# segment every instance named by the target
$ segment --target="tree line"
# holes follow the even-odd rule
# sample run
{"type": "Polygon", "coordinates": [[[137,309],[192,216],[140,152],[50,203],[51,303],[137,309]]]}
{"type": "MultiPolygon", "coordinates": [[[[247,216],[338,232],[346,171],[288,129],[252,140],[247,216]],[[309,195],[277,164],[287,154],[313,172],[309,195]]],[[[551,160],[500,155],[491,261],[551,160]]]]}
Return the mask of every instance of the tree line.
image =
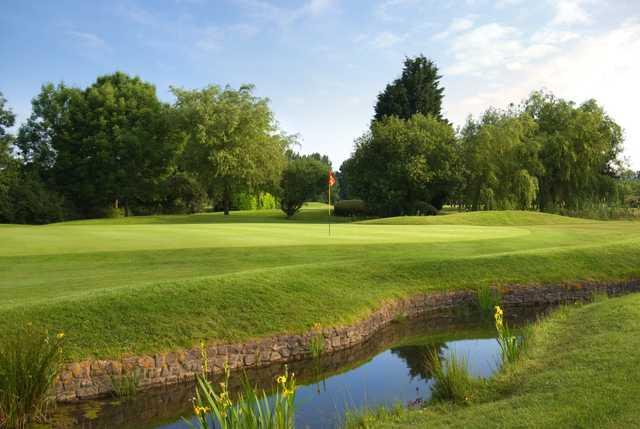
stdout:
{"type": "Polygon", "coordinates": [[[530,97],[518,105],[511,105],[505,110],[491,108],[476,119],[469,117],[465,125],[457,131],[442,115],[443,90],[437,66],[424,56],[405,59],[403,73],[379,94],[370,130],[357,140],[351,157],[342,164],[338,175],[341,181],[343,198],[364,200],[370,213],[383,216],[433,213],[447,204],[466,210],[510,209],[543,210],[579,209],[594,204],[634,204],[632,196],[640,193],[637,176],[626,169],[620,159],[623,142],[623,129],[592,99],[579,105],[542,91],[532,93],[530,97]]]}
{"type": "Polygon", "coordinates": [[[209,207],[229,213],[232,208],[275,208],[280,202],[287,215],[292,216],[304,202],[322,192],[322,182],[330,166],[328,158],[319,154],[300,155],[295,152],[296,138],[279,129],[267,99],[254,96],[253,86],[246,85],[236,89],[213,85],[197,90],[171,87],[176,102],[171,104],[160,102],[154,85],[121,72],[99,77],[95,83],[84,89],[63,84],[45,84],[32,102],[32,114],[13,137],[6,129],[14,125],[15,117],[0,93],[0,222],[27,223],[45,223],[66,219],[161,213],[194,213],[209,207]],[[294,178],[304,171],[306,184],[294,178]]]}
{"type": "MultiPolygon", "coordinates": [[[[206,208],[228,212],[234,209],[280,208],[290,218],[309,200],[326,201],[326,181],[331,162],[325,154],[302,155],[296,152],[297,138],[280,130],[266,98],[257,97],[251,84],[235,88],[211,85],[201,89],[171,88],[173,103],[160,102],[153,84],[120,72],[99,77],[87,88],[48,83],[32,101],[32,113],[13,136],[8,130],[16,120],[0,93],[0,222],[45,223],[66,219],[169,213],[196,213],[206,208]]],[[[465,210],[515,209],[552,211],[579,210],[594,204],[640,206],[640,179],[621,162],[623,130],[593,99],[578,105],[545,92],[536,92],[519,104],[502,109],[491,108],[478,118],[469,117],[465,125],[456,130],[441,112],[444,90],[436,64],[422,55],[405,59],[402,74],[388,85],[378,96],[369,130],[355,141],[353,153],[339,168],[334,195],[350,202],[335,208],[342,214],[383,216],[433,214],[447,204],[465,210]]]]}

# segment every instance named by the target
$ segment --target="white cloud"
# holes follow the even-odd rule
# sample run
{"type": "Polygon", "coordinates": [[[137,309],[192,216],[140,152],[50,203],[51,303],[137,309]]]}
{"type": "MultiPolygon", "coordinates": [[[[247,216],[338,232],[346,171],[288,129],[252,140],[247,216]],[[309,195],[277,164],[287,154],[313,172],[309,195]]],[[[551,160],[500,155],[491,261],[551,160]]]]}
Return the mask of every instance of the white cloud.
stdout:
{"type": "Polygon", "coordinates": [[[71,30],[72,31],[67,31],[67,34],[79,42],[84,48],[91,49],[109,50],[111,49],[105,40],[95,34],[86,32],[75,31],[71,30]]]}
{"type": "Polygon", "coordinates": [[[544,54],[541,60],[528,63],[526,67],[509,71],[506,66],[501,76],[500,85],[491,85],[496,82],[474,82],[473,90],[460,88],[460,94],[473,92],[473,96],[445,99],[449,117],[456,123],[461,124],[469,113],[477,115],[490,106],[503,107],[526,98],[531,91],[544,88],[560,97],[580,102],[594,97],[625,130],[626,138],[626,155],[632,157],[635,168],[640,168],[640,123],[637,119],[637,109],[636,102],[640,97],[640,87],[637,83],[637,76],[640,71],[640,21],[629,21],[618,28],[599,35],[582,38],[572,48],[544,54]]]}
{"type": "Polygon", "coordinates": [[[382,48],[382,49],[390,47],[398,43],[405,38],[389,31],[384,31],[374,36],[370,43],[373,47],[378,48],[382,48]]]}
{"type": "Polygon", "coordinates": [[[551,3],[555,9],[552,24],[553,25],[589,24],[592,20],[591,16],[587,11],[583,5],[587,2],[584,0],[551,0],[551,3]]]}
{"type": "Polygon", "coordinates": [[[201,35],[197,41],[196,46],[200,49],[204,51],[212,51],[220,49],[222,46],[223,39],[223,35],[222,31],[218,28],[213,26],[209,26],[202,30],[201,35]]]}
{"type": "Polygon", "coordinates": [[[436,34],[433,39],[444,39],[456,34],[466,31],[472,28],[475,22],[470,18],[457,18],[453,20],[446,30],[436,34]]]}
{"type": "Polygon", "coordinates": [[[283,7],[264,0],[235,0],[236,4],[244,8],[257,19],[273,22],[280,26],[286,26],[306,17],[316,17],[326,13],[335,9],[337,5],[337,0],[308,0],[301,6],[294,8],[283,7]]]}

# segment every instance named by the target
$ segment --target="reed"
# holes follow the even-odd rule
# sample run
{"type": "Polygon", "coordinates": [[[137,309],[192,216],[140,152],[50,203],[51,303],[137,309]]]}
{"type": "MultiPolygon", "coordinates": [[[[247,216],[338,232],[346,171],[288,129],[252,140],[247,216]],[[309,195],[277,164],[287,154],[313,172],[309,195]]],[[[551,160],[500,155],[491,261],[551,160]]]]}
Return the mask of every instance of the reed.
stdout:
{"type": "Polygon", "coordinates": [[[48,407],[54,404],[54,397],[51,391],[52,386],[61,366],[63,358],[63,351],[64,333],[52,335],[45,331],[38,330],[28,323],[24,328],[18,329],[11,334],[0,338],[0,427],[10,429],[24,429],[35,423],[46,421],[48,407]]]}

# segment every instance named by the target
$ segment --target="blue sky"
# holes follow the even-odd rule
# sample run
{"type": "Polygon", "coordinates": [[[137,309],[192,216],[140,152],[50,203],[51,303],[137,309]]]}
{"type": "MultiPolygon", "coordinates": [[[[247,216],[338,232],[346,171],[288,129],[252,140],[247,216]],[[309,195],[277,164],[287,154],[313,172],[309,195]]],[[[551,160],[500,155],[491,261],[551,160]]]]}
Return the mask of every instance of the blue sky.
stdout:
{"type": "Polygon", "coordinates": [[[422,53],[440,65],[445,89],[444,113],[455,125],[462,125],[468,114],[477,115],[490,106],[504,107],[525,97],[533,90],[543,88],[578,102],[595,97],[626,130],[626,155],[634,168],[640,168],[640,124],[638,106],[640,94],[640,1],[636,0],[439,0],[212,0],[2,1],[0,20],[0,88],[21,122],[30,114],[30,102],[44,82],[62,82],[85,87],[99,75],[121,70],[155,83],[160,99],[171,101],[169,85],[196,88],[212,83],[237,86],[243,83],[255,83],[258,95],[269,97],[279,123],[287,133],[300,133],[303,152],[318,151],[329,155],[337,168],[351,153],[354,139],[367,129],[377,94],[400,73],[403,57],[422,53]]]}

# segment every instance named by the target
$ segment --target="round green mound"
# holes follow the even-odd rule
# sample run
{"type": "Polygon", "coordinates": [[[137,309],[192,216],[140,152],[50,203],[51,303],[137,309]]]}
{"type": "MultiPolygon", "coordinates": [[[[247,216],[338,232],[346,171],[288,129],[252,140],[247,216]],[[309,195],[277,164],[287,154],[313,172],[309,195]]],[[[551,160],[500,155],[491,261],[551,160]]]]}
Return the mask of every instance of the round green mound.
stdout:
{"type": "Polygon", "coordinates": [[[506,210],[504,211],[488,211],[457,213],[438,216],[406,216],[394,217],[370,220],[359,222],[365,224],[398,225],[466,225],[489,226],[514,226],[566,224],[588,223],[592,223],[597,221],[569,217],[552,214],[529,211],[506,210]]]}

